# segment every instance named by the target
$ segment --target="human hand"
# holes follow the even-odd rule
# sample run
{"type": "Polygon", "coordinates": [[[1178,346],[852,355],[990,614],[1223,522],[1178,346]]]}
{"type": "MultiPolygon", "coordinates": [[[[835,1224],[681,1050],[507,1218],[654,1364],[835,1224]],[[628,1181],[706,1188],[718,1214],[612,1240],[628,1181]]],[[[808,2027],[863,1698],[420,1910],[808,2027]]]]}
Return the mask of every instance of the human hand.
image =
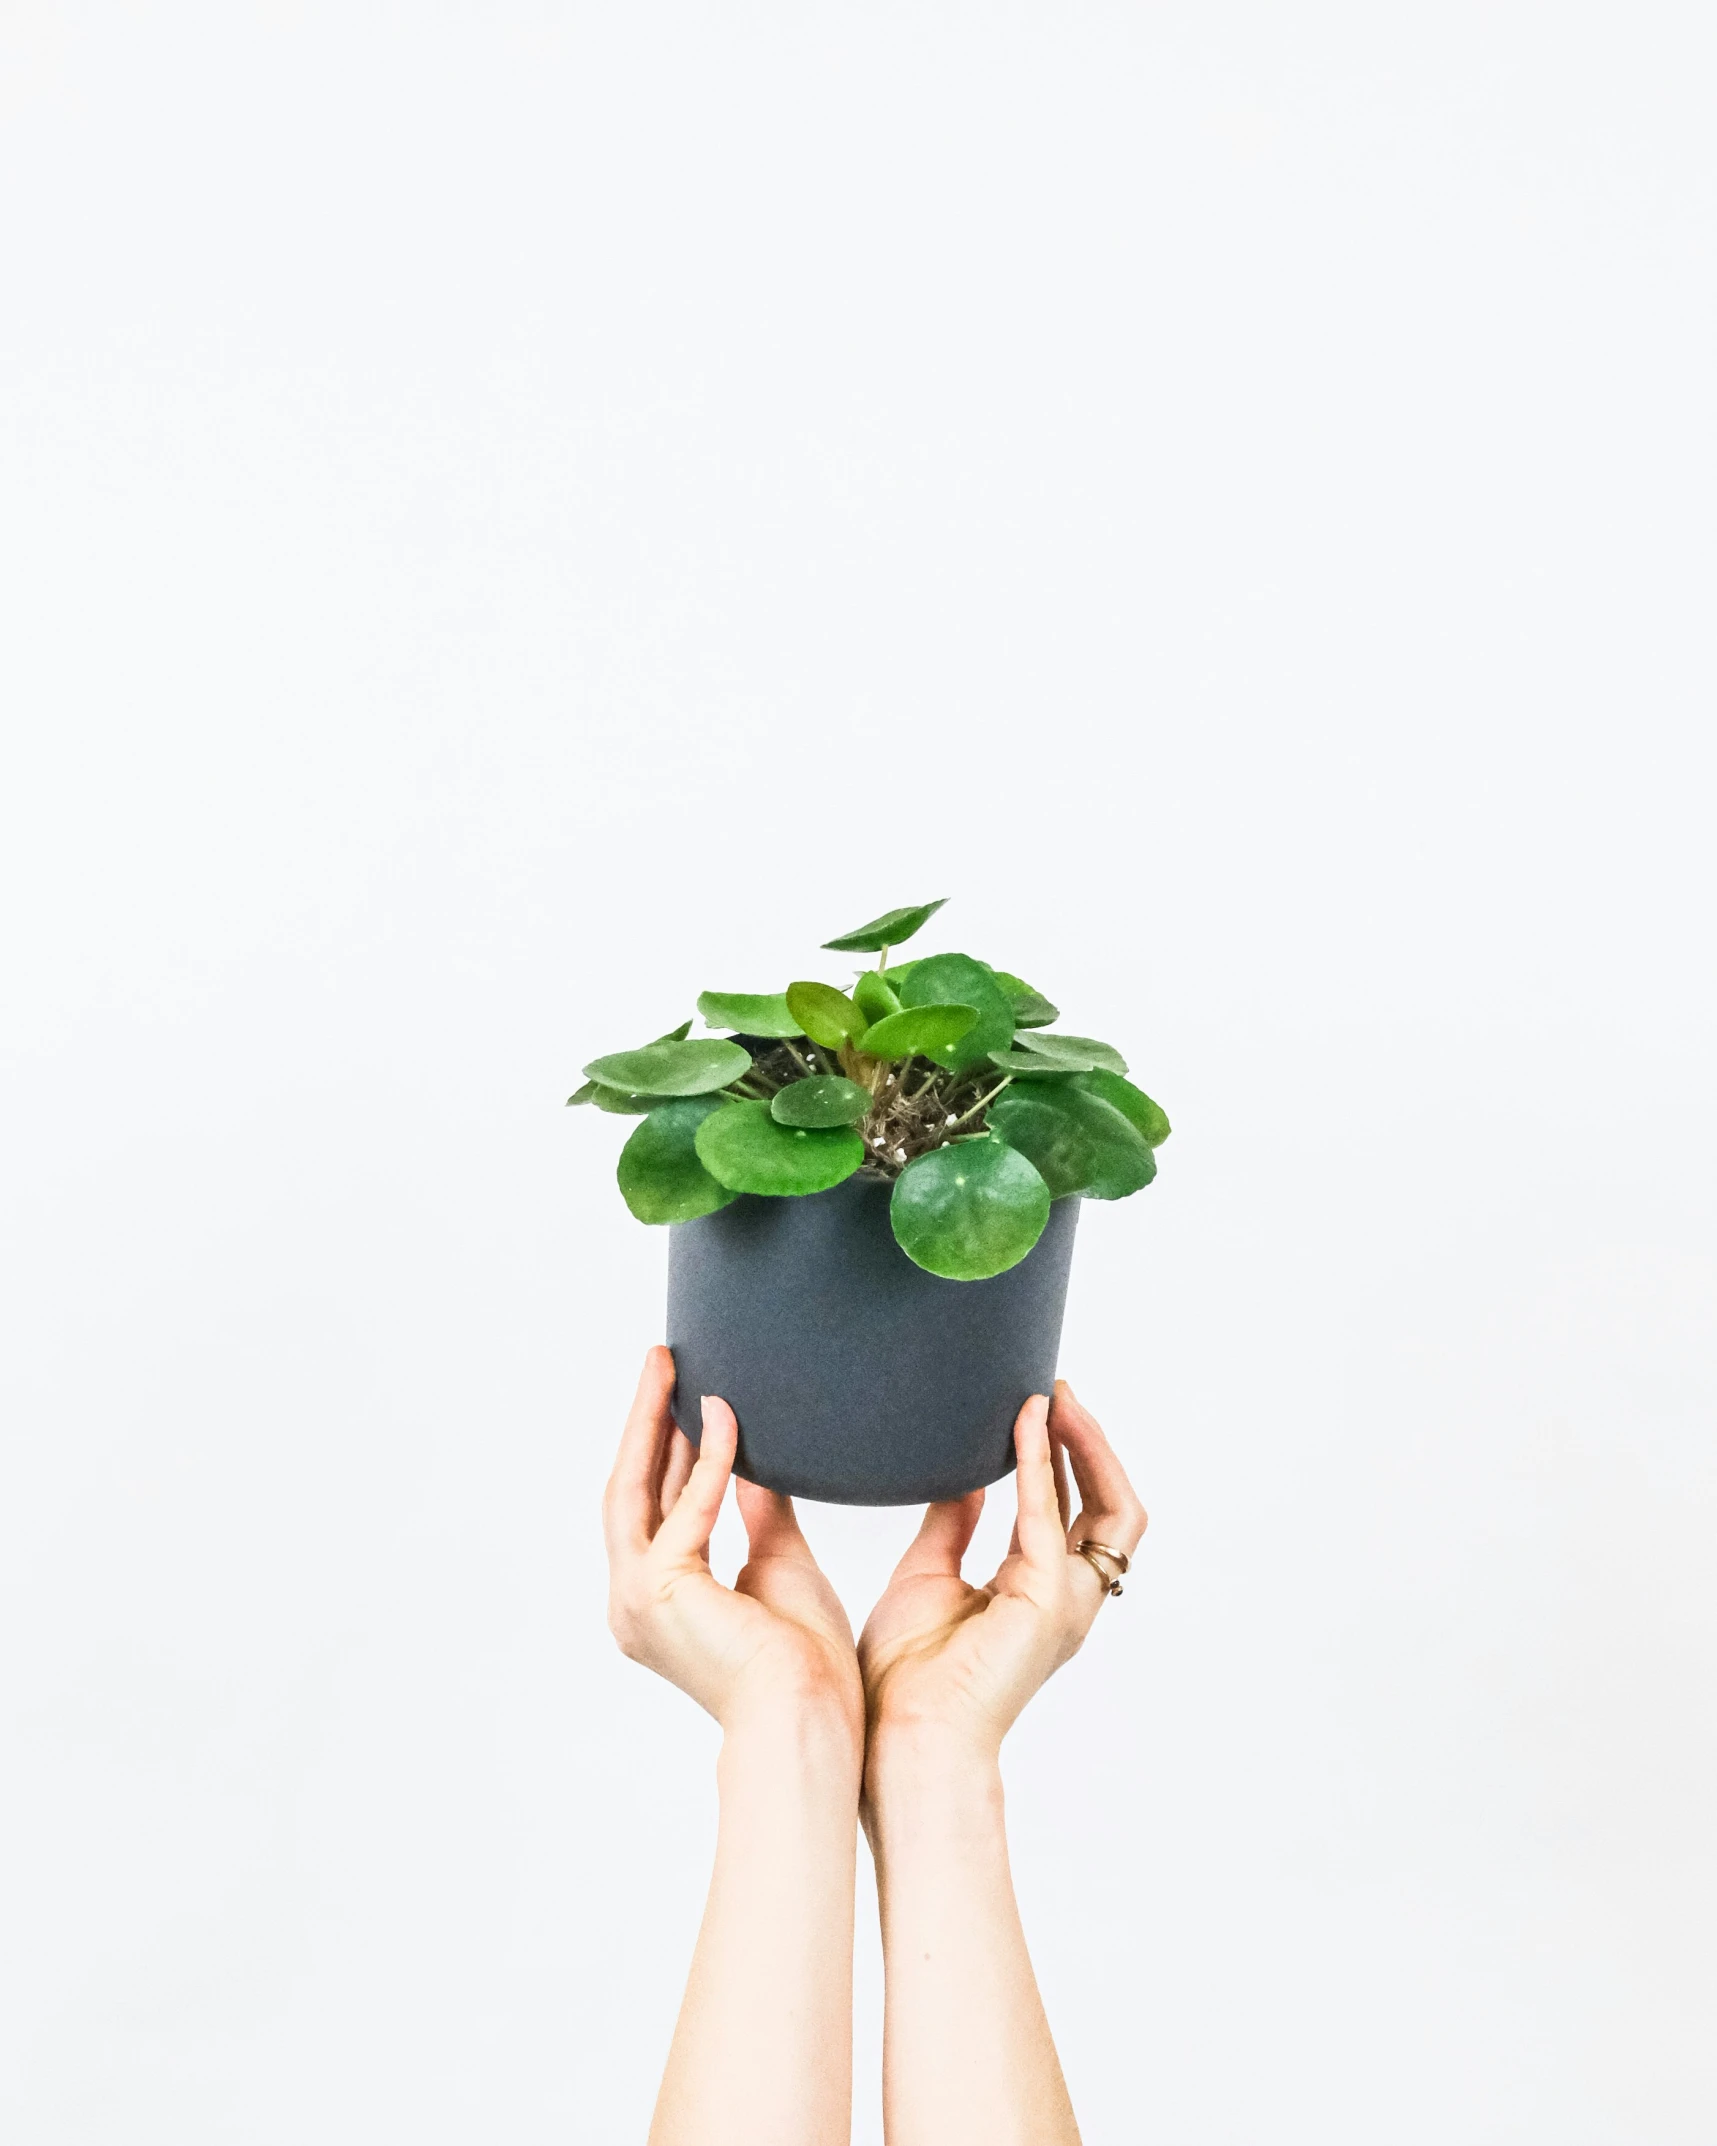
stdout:
{"type": "Polygon", "coordinates": [[[858,1649],[869,1717],[867,1765],[901,1736],[951,1736],[959,1745],[990,1758],[1034,1691],[1081,1646],[1106,1592],[1097,1570],[1073,1546],[1087,1538],[1132,1556],[1148,1518],[1095,1418],[1058,1381],[1052,1401],[1034,1395],[1016,1421],[1018,1519],[1008,1554],[988,1586],[974,1588],[960,1577],[960,1563],[982,1513],[984,1491],[933,1505],[865,1626],[858,1649]],[[1082,1500],[1078,1517],[1069,1524],[1068,1460],[1082,1500]]]}
{"type": "Polygon", "coordinates": [[[649,1352],[603,1502],[610,1570],[609,1623],[621,1649],[688,1693],[727,1729],[763,1710],[823,1708],[862,1739],[863,1705],[850,1624],[800,1530],[790,1498],[740,1480],[737,1503],[748,1535],[749,1555],[731,1590],[713,1579],[707,1545],[732,1472],[738,1423],[721,1399],[704,1399],[701,1447],[696,1450],[673,1422],[669,1405],[676,1375],[671,1351],[659,1345],[649,1352]]]}

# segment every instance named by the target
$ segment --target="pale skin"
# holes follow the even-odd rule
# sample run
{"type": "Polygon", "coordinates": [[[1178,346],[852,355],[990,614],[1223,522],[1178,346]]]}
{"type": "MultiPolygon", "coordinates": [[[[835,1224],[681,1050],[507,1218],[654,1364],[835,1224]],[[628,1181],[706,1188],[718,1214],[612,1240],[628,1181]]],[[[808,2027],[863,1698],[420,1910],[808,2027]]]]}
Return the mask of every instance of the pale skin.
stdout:
{"type": "Polygon", "coordinates": [[[671,1423],[672,1356],[660,1347],[649,1353],[604,1504],[611,1573],[610,1622],[623,1649],[695,1697],[721,1724],[720,1823],[711,1890],[651,2127],[650,2146],[842,2146],[850,2139],[852,1934],[857,1824],[862,1821],[876,1861],[886,1973],[884,2108],[888,2146],[1077,2146],[1079,2134],[1030,1963],[1009,1871],[998,1760],[1002,1740],[1035,1690],[1081,1646],[1104,1599],[1105,1583],[1073,1546],[1087,1538],[1132,1555],[1147,1518],[1101,1429],[1064,1383],[1025,1404],[1015,1428],[1018,1515],[1008,1555],[986,1586],[969,1585],[959,1570],[983,1506],[983,1493],[931,1507],[857,1642],[799,1527],[790,1499],[736,1481],[750,1553],[731,1590],[713,1579],[706,1549],[732,1473],[737,1427],[725,1402],[706,1400],[698,1452],[671,1423]]]}

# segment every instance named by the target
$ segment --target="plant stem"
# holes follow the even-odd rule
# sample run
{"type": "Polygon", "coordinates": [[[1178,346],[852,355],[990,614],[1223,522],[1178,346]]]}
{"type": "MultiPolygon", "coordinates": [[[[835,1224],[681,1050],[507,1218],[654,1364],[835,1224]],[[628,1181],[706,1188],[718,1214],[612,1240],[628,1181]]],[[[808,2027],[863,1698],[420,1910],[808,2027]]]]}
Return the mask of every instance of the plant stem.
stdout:
{"type": "Polygon", "coordinates": [[[984,1108],[1012,1082],[1014,1076],[1006,1075],[997,1085],[952,1122],[948,1129],[951,1135],[954,1128],[984,1108]]]}
{"type": "Polygon", "coordinates": [[[812,1070],[790,1040],[782,1038],[784,1047],[804,1074],[809,1075],[812,1070]]]}
{"type": "Polygon", "coordinates": [[[867,1088],[874,1098],[877,1092],[878,1080],[886,1061],[869,1057],[857,1049],[850,1040],[842,1046],[841,1059],[847,1074],[856,1084],[867,1088]]]}

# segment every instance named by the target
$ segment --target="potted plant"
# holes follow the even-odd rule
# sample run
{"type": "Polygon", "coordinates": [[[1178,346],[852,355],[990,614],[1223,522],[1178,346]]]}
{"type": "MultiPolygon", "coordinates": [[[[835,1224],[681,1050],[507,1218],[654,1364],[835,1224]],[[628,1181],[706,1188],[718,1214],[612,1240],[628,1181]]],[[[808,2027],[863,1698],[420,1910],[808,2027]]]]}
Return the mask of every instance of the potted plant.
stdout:
{"type": "Polygon", "coordinates": [[[637,1219],[671,1228],[667,1336],[678,1368],[675,1419],[696,1442],[702,1394],[721,1394],[739,1418],[738,1472],[772,1488],[835,1502],[883,1505],[955,1496],[1008,1472],[1017,1408],[1052,1383],[1080,1199],[1122,1199],[1152,1182],[1169,1122],[1110,1044],[1054,1030],[1058,1009],[1020,978],[960,952],[888,962],[944,903],[893,910],[824,947],[877,957],[848,988],[801,980],[774,994],[704,992],[696,1004],[710,1035],[692,1038],[690,1020],[642,1047],[593,1060],[570,1103],[641,1118],[618,1157],[618,1186],[637,1219]]]}

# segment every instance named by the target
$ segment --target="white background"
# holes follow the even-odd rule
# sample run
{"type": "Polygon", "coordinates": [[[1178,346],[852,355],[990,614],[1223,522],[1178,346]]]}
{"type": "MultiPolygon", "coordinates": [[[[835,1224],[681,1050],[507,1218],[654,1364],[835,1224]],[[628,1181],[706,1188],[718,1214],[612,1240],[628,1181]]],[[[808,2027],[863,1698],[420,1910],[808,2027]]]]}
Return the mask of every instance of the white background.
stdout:
{"type": "MultiPolygon", "coordinates": [[[[341,2146],[641,2139],[694,1931],[713,1837],[712,1727],[609,1647],[595,1512],[626,1394],[660,1319],[665,1240],[628,1220],[610,1178],[624,1123],[560,1109],[586,1058],[665,1029],[703,987],[776,988],[831,934],[894,902],[953,896],[925,943],[991,957],[1121,1044],[1177,1125],[1156,1187],[1083,1223],[1063,1364],[1112,1429],[1155,1516],[1137,1581],[1009,1745],[1011,1831],[1029,1932],[1088,2138],[1195,2146],[1706,2146],[1717,2133],[1717,1527],[1712,957],[1713,46],[1692,5],[1143,6],[48,7],[0,14],[4,1144],[0,2129],[19,2146],[341,2146]]],[[[812,1532],[861,1615],[909,1518],[812,1509],[812,1532]]],[[[858,2138],[876,2141],[879,1963],[861,1937],[858,2138]]]]}

